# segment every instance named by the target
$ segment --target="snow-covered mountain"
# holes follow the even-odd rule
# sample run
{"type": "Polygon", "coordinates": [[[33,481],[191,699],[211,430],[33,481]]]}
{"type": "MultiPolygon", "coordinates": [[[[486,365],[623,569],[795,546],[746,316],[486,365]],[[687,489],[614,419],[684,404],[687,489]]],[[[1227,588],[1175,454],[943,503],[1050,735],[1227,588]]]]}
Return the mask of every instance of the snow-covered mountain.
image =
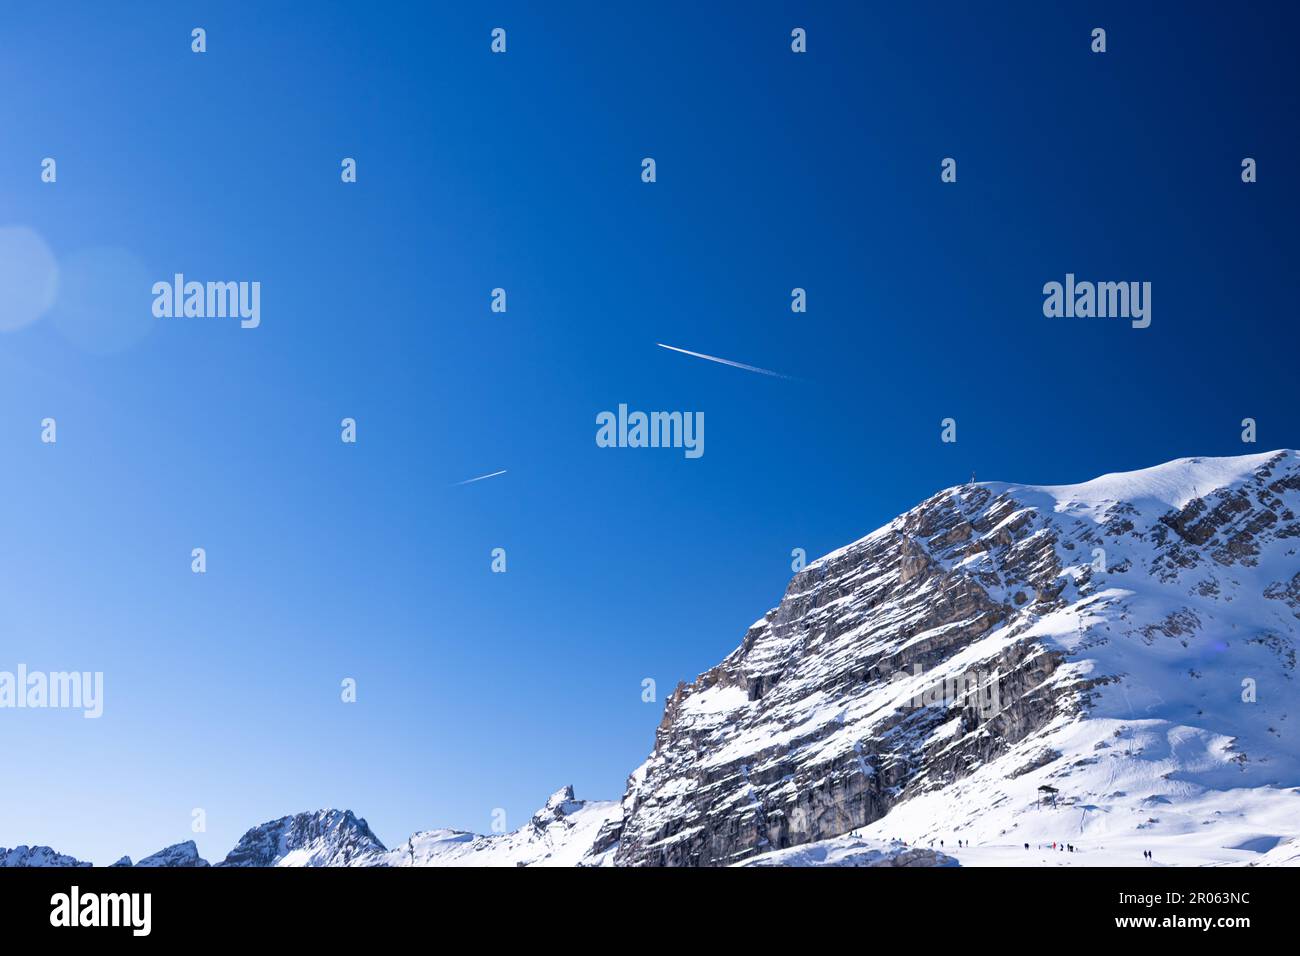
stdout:
{"type": "MultiPolygon", "coordinates": [[[[211,865],[199,855],[196,845],[193,841],[187,841],[167,847],[163,850],[144,858],[134,865],[138,867],[167,867],[200,868],[207,867],[211,865]]],[[[127,865],[130,865],[128,857],[127,865]]]]}
{"type": "MultiPolygon", "coordinates": [[[[618,801],[588,801],[576,799],[571,785],[556,791],[523,827],[511,832],[487,835],[449,829],[417,832],[399,847],[389,851],[362,820],[348,810],[321,810],[279,818],[249,829],[218,867],[305,867],[330,866],[391,867],[420,866],[610,866],[622,807],[618,801]]],[[[92,866],[46,847],[18,847],[11,850],[0,848],[0,866],[47,867],[92,866]]],[[[208,867],[192,840],[169,847],[134,864],[138,867],[208,867]]],[[[130,857],[121,857],[112,867],[132,867],[130,857]]]]}
{"type": "MultiPolygon", "coordinates": [[[[57,852],[46,846],[28,848],[22,846],[9,850],[0,847],[0,867],[90,867],[94,865],[57,852]]],[[[193,840],[170,846],[142,860],[133,866],[146,867],[208,867],[209,863],[200,857],[193,840]]],[[[133,867],[130,856],[125,856],[110,865],[114,867],[133,867]]]]}
{"type": "Polygon", "coordinates": [[[359,819],[349,810],[321,810],[311,813],[301,813],[262,824],[247,831],[235,847],[217,867],[311,866],[347,866],[368,855],[385,852],[385,847],[371,831],[364,819],[359,819]]]}
{"type": "Polygon", "coordinates": [[[47,846],[28,847],[24,844],[13,848],[0,847],[0,868],[21,867],[91,867],[92,863],[80,861],[72,857],[57,852],[47,846]]]}
{"type": "Polygon", "coordinates": [[[1137,863],[1152,848],[1158,860],[1197,863],[1263,862],[1300,833],[1300,759],[1292,713],[1300,716],[1295,670],[1300,621],[1300,455],[1284,451],[1236,458],[1180,460],[1146,470],[1057,487],[984,483],[948,488],[866,537],[798,571],[780,605],[751,627],[736,652],[670,697],[651,756],[629,779],[618,864],[719,865],[831,838],[943,846],[963,862],[1059,863],[1061,851],[1039,851],[1055,841],[1077,847],[1069,862],[1137,863]]]}
{"type": "MultiPolygon", "coordinates": [[[[869,535],[797,571],[779,605],[752,626],[731,656],[671,694],[649,758],[630,776],[623,802],[581,801],[566,787],[514,833],[484,835],[445,829],[420,832],[390,851],[351,811],[325,810],[282,818],[251,829],[219,866],[820,865],[863,866],[1028,865],[1300,865],[1300,755],[1292,713],[1300,716],[1295,654],[1300,643],[1300,453],[1282,451],[1234,458],[1193,458],[1068,486],[974,483],[946,489],[869,535]]],[[[1,865],[83,865],[44,846],[0,851],[1,865]]],[[[205,865],[190,842],[155,854],[156,865],[205,865]]]]}
{"type": "Polygon", "coordinates": [[[555,792],[526,825],[513,832],[487,835],[444,829],[416,833],[403,845],[385,853],[358,860],[353,865],[380,866],[606,866],[612,861],[613,841],[607,837],[616,830],[622,813],[618,801],[585,801],[575,799],[572,785],[555,792]]]}

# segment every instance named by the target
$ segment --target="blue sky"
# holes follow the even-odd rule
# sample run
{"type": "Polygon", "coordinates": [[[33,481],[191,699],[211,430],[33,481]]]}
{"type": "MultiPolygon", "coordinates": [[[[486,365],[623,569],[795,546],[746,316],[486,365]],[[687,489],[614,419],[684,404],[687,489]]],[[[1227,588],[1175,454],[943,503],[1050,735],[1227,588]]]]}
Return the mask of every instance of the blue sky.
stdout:
{"type": "MultiPolygon", "coordinates": [[[[414,6],[378,14],[362,5],[44,4],[0,12],[0,78],[4,85],[1,226],[33,230],[59,263],[59,299],[40,319],[0,334],[0,669],[104,671],[105,714],[97,721],[66,711],[0,711],[0,845],[41,842],[100,864],[194,837],[207,858],[220,859],[251,824],[323,805],[354,809],[391,845],[433,825],[488,830],[498,806],[514,827],[566,782],[582,796],[614,798],[650,747],[666,694],[722,658],[783,592],[796,546],[813,557],[856,539],[937,490],[969,478],[1064,483],[1189,455],[1231,455],[1300,444],[1294,415],[1296,222],[1294,12],[1188,5],[1005,5],[723,4],[414,6]],[[150,286],[181,271],[191,279],[261,281],[261,327],[214,319],[153,319],[150,286]],[[618,407],[705,412],[706,454],[596,447],[595,415],[618,407]],[[1041,286],[1065,277],[1152,282],[1152,324],[1043,317],[1041,286]],[[791,379],[764,377],[656,348],[658,341],[783,372],[791,379]],[[792,27],[808,29],[808,54],[790,53],[792,27]],[[1240,421],[1258,419],[1259,444],[1242,445],[1240,421]],[[340,183],[342,157],[358,159],[358,183],[340,183]],[[940,443],[940,419],[958,420],[958,443],[940,443]],[[1108,52],[1089,52],[1092,27],[1108,29],[1108,52]],[[1258,159],[1259,182],[1241,183],[1242,157],[1258,159]],[[207,549],[208,573],[190,573],[191,548],[207,549]],[[357,444],[339,441],[340,419],[358,420],[357,444]],[[508,290],[508,313],[489,312],[492,288],[508,290]],[[358,680],[358,703],[339,702],[342,678],[358,680]],[[508,53],[488,52],[495,26],[508,30],[508,53]],[[808,289],[808,313],[789,311],[793,287],[808,289]],[[40,443],[44,417],[58,419],[58,444],[40,443]],[[207,28],[208,52],[190,52],[192,27],[207,28]],[[939,162],[957,159],[958,182],[940,183],[939,162]],[[490,572],[492,548],[507,549],[508,573],[490,572]],[[57,158],[57,183],[39,181],[45,156],[57,158]],[[192,808],[206,810],[207,832],[190,834],[192,808]],[[656,158],[658,182],[640,182],[645,156],[656,158]],[[658,702],[641,702],[643,678],[658,681],[658,702]]],[[[0,305],[28,295],[33,269],[19,256],[0,268],[0,305]]]]}

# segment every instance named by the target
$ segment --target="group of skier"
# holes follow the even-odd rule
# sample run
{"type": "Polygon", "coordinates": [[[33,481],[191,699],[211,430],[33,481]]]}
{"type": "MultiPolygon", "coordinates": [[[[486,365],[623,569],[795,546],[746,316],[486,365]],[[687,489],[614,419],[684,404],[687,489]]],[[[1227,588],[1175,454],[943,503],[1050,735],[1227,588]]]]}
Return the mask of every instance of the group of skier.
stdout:
{"type": "MultiPolygon", "coordinates": [[[[964,840],[959,838],[957,841],[958,848],[970,848],[970,840],[964,840]]],[[[939,845],[941,850],[945,847],[945,843],[943,839],[939,839],[939,845]]],[[[929,842],[930,847],[934,847],[934,841],[932,838],[929,842]]]]}
{"type": "MultiPolygon", "coordinates": [[[[1052,851],[1073,853],[1077,851],[1081,852],[1081,848],[1076,848],[1073,844],[1054,840],[1050,845],[1038,844],[1038,850],[1048,849],[1052,851]]],[[[971,847],[971,841],[958,838],[957,843],[958,848],[967,848],[971,847]]],[[[1149,850],[1143,850],[1144,859],[1153,860],[1153,852],[1149,850]]],[[[945,846],[944,839],[938,839],[938,845],[942,851],[945,846]]],[[[1023,844],[1025,851],[1030,850],[1031,845],[1028,841],[1023,844]]],[[[929,839],[929,846],[934,847],[935,839],[929,839]]]]}
{"type": "MultiPolygon", "coordinates": [[[[1071,844],[1061,842],[1053,841],[1050,845],[1049,850],[1074,853],[1077,849],[1071,844]]],[[[1030,850],[1030,844],[1027,842],[1023,844],[1026,850],[1030,850]]],[[[1042,844],[1038,844],[1038,849],[1041,850],[1044,848],[1042,844]]]]}

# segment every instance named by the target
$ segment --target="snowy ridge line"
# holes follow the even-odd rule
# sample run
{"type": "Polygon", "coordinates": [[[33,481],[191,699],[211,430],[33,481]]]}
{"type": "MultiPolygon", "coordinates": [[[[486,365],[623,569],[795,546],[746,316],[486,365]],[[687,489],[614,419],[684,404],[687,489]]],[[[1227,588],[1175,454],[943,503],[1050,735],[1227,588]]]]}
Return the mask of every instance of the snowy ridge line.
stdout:
{"type": "MultiPolygon", "coordinates": [[[[486,835],[448,829],[424,831],[412,835],[404,844],[389,851],[363,820],[346,810],[322,810],[286,816],[248,830],[218,867],[310,867],[333,866],[362,867],[443,866],[598,866],[610,863],[609,847],[597,851],[604,826],[612,819],[617,820],[620,810],[618,802],[577,800],[571,786],[558,790],[524,827],[509,833],[486,835]]],[[[0,867],[88,867],[93,865],[42,847],[19,846],[11,850],[0,848],[0,867]]],[[[133,865],[140,867],[207,867],[211,864],[200,857],[192,841],[171,846],[133,865]]],[[[129,856],[111,864],[115,867],[133,866],[129,856]]]]}

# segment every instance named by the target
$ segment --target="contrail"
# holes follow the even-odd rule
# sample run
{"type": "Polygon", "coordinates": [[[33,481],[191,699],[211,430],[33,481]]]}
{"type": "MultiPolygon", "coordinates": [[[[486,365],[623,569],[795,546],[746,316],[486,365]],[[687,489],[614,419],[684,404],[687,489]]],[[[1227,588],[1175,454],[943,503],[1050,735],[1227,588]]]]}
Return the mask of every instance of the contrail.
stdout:
{"type": "Polygon", "coordinates": [[[777,372],[705,354],[679,348],[661,343],[656,343],[659,347],[695,357],[718,363],[741,369],[783,379],[790,379],[790,376],[777,372]]]}
{"type": "Polygon", "coordinates": [[[507,470],[503,469],[502,470],[455,483],[457,486],[471,483],[505,474],[507,470]]]}

